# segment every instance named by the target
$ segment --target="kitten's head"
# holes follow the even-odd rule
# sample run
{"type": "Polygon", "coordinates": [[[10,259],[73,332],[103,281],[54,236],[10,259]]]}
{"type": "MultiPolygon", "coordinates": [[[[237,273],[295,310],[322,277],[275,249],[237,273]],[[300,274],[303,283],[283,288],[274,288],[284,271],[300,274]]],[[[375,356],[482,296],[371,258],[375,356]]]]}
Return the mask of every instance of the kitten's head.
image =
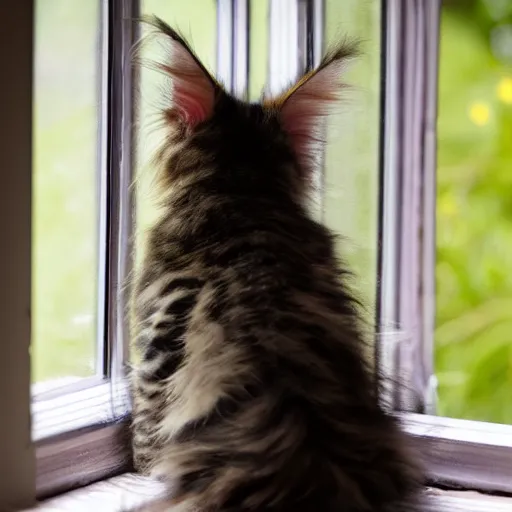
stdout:
{"type": "Polygon", "coordinates": [[[181,35],[158,18],[154,17],[147,21],[156,29],[157,36],[163,39],[168,49],[165,61],[155,63],[155,67],[166,74],[169,79],[169,88],[165,92],[168,96],[170,106],[163,111],[163,119],[167,130],[167,137],[157,157],[163,167],[161,177],[164,187],[190,186],[200,181],[206,182],[220,192],[250,197],[288,197],[303,204],[313,186],[313,177],[322,148],[326,117],[338,99],[342,86],[339,79],[344,63],[356,53],[355,43],[343,44],[331,50],[316,69],[300,77],[297,82],[276,97],[262,99],[261,103],[248,103],[231,96],[207,70],[181,35]]]}

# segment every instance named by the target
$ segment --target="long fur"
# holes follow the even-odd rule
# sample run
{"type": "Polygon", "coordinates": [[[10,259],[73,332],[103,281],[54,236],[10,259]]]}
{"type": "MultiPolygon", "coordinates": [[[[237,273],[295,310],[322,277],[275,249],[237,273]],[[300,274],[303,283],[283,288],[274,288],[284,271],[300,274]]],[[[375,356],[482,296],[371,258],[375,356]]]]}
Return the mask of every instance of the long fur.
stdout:
{"type": "MultiPolygon", "coordinates": [[[[367,364],[359,308],[347,285],[349,273],[334,252],[334,234],[311,218],[306,209],[310,168],[285,120],[287,108],[304,85],[315,81],[310,75],[274,102],[246,104],[230,96],[212,78],[194,83],[212,90],[196,96],[215,100],[200,107],[201,123],[178,110],[163,112],[168,134],[159,156],[162,215],[149,232],[145,258],[135,281],[133,300],[133,338],[141,360],[133,371],[133,445],[136,468],[167,482],[180,506],[176,510],[203,512],[378,512],[395,508],[418,489],[422,478],[395,421],[381,410],[371,369],[367,364]]],[[[170,43],[189,50],[185,41],[159,19],[155,26],[170,43]]],[[[322,62],[321,73],[351,54],[341,47],[322,62]]],[[[304,96],[322,99],[321,114],[330,93],[320,89],[304,96]]],[[[197,60],[198,71],[207,73],[193,53],[187,69],[197,60]]],[[[320,79],[315,87],[331,87],[330,82],[320,79]]],[[[177,67],[170,64],[165,68],[172,74],[177,67]]],[[[309,134],[303,124],[300,138],[309,134]]]]}

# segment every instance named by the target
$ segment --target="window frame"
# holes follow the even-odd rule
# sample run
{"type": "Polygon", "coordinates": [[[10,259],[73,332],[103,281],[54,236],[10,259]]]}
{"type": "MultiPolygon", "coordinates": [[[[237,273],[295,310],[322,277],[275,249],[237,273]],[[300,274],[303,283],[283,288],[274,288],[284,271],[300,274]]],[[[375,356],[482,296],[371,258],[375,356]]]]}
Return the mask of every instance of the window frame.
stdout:
{"type": "MultiPolygon", "coordinates": [[[[32,417],[36,456],[36,497],[42,499],[103,479],[133,470],[129,438],[130,398],[126,367],[129,353],[128,338],[127,304],[130,291],[128,277],[132,273],[135,196],[132,185],[136,129],[134,104],[138,83],[138,70],[132,63],[132,50],[139,37],[138,28],[140,2],[136,0],[101,0],[101,35],[102,80],[100,85],[102,100],[100,147],[100,223],[99,282],[105,284],[99,289],[98,351],[101,355],[98,375],[35,394],[32,404],[32,417]]],[[[217,37],[218,73],[230,91],[239,96],[244,96],[247,90],[249,63],[249,21],[248,0],[217,0],[217,33],[228,37],[217,37]]]]}
{"type": "MultiPolygon", "coordinates": [[[[512,426],[439,417],[435,416],[436,383],[433,365],[433,336],[435,320],[435,281],[436,141],[439,34],[441,0],[381,0],[382,11],[381,54],[381,105],[379,229],[379,270],[377,296],[377,332],[375,347],[375,357],[379,388],[384,406],[397,416],[424,465],[429,479],[434,485],[512,494],[512,426]]],[[[324,44],[323,24],[325,0],[273,0],[270,6],[270,66],[271,92],[278,92],[292,80],[307,60],[313,44],[321,50],[324,44]],[[318,13],[308,27],[304,27],[304,12],[318,13]],[[307,36],[307,42],[294,39],[307,36]]]]}
{"type": "Polygon", "coordinates": [[[434,416],[436,401],[436,383],[433,365],[435,306],[436,138],[440,17],[441,0],[382,0],[383,12],[382,50],[383,74],[382,87],[383,128],[381,138],[381,180],[380,235],[381,257],[379,273],[379,326],[381,342],[376,343],[376,358],[386,394],[384,399],[398,417],[423,462],[429,479],[434,485],[499,493],[512,493],[512,426],[434,416]],[[388,331],[390,343],[381,343],[388,331]],[[399,331],[389,333],[389,325],[399,331]]]}
{"type": "MultiPolygon", "coordinates": [[[[131,154],[125,150],[131,146],[133,106],[131,95],[137,76],[127,74],[127,58],[136,34],[134,24],[138,1],[102,0],[108,9],[109,74],[108,101],[109,139],[103,155],[110,168],[103,188],[114,214],[109,235],[113,250],[104,256],[104,266],[111,286],[106,314],[110,328],[105,371],[109,380],[84,380],[83,385],[74,384],[63,390],[41,393],[37,422],[65,418],[58,402],[87,396],[114,398],[114,413],[99,412],[84,420],[74,416],[75,430],[49,435],[34,444],[30,442],[30,417],[26,413],[31,404],[29,371],[30,309],[32,102],[34,0],[18,0],[3,12],[5,23],[0,51],[10,70],[10,80],[0,82],[0,93],[15,100],[5,108],[0,124],[5,135],[1,138],[4,172],[8,173],[9,187],[2,187],[0,234],[10,250],[0,253],[3,282],[17,284],[3,301],[1,329],[4,346],[10,356],[0,360],[0,387],[11,391],[0,395],[0,408],[11,412],[0,424],[1,436],[10,443],[0,443],[0,496],[6,504],[18,507],[31,505],[33,501],[130,470],[128,411],[124,365],[128,346],[118,343],[125,335],[123,282],[130,270],[131,214],[134,199],[130,196],[131,154]]],[[[419,17],[403,16],[409,0],[383,0],[383,133],[381,142],[382,190],[380,242],[382,246],[379,325],[383,331],[399,307],[386,300],[394,290],[403,301],[413,289],[418,306],[409,324],[422,326],[408,340],[410,353],[417,354],[409,362],[409,376],[422,368],[419,388],[410,378],[404,382],[421,396],[420,409],[433,413],[435,383],[430,372],[434,310],[435,170],[435,134],[437,81],[437,38],[423,37],[438,30],[440,0],[413,0],[414,8],[421,7],[419,17]],[[397,116],[410,119],[409,129],[417,135],[422,157],[414,170],[417,179],[411,188],[421,208],[401,208],[395,215],[414,217],[414,244],[405,251],[399,229],[389,227],[405,169],[397,164],[403,156],[399,142],[397,116]],[[403,66],[404,40],[423,34],[422,56],[424,60],[423,101],[419,110],[396,91],[400,81],[413,80],[414,70],[403,66]],[[405,287],[396,267],[398,256],[420,271],[405,274],[413,281],[405,287]]],[[[508,426],[415,414],[399,388],[390,391],[397,415],[421,455],[434,485],[512,493],[512,427],[508,426]]],[[[301,64],[320,57],[323,45],[323,0],[290,0],[297,17],[270,0],[270,38],[269,67],[273,90],[287,84],[286,70],[298,70],[301,64]],[[300,12],[316,12],[313,23],[305,25],[300,12]],[[292,35],[307,34],[307,44],[294,44],[292,35]],[[283,12],[286,25],[276,23],[283,12]],[[277,31],[288,35],[282,39],[277,31]]],[[[231,27],[227,43],[231,60],[229,88],[239,94],[247,90],[249,30],[248,0],[229,0],[228,15],[218,16],[219,27],[231,27]]],[[[382,345],[376,343],[379,368],[386,375],[382,345]]],[[[403,370],[403,363],[393,370],[403,370]]]]}
{"type": "Polygon", "coordinates": [[[246,99],[248,94],[250,16],[249,11],[249,0],[217,0],[217,75],[226,88],[238,98],[246,99]]]}
{"type": "Polygon", "coordinates": [[[101,60],[99,162],[99,223],[98,326],[97,345],[99,366],[96,375],[46,392],[33,393],[39,386],[33,385],[32,427],[36,459],[36,496],[40,499],[104,478],[130,470],[131,462],[128,418],[130,407],[126,370],[128,355],[126,308],[129,291],[127,280],[132,264],[133,191],[130,185],[132,181],[132,151],[135,126],[133,122],[133,93],[136,77],[130,58],[132,49],[137,37],[138,0],[100,0],[100,56],[101,60]]]}

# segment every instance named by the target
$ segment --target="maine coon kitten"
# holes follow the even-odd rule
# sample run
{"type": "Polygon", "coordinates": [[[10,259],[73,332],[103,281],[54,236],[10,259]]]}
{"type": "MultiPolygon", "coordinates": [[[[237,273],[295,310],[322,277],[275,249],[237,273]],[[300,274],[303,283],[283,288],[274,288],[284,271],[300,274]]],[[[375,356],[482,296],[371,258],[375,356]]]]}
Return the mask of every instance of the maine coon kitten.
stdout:
{"type": "Polygon", "coordinates": [[[281,96],[252,105],[231,97],[206,70],[182,37],[158,18],[151,22],[170,47],[169,60],[156,65],[171,78],[172,107],[162,112],[168,133],[159,154],[162,215],[149,233],[145,258],[134,287],[133,336],[142,359],[133,372],[134,415],[133,440],[135,466],[141,471],[163,479],[171,484],[181,511],[349,512],[390,510],[418,488],[421,478],[395,422],[380,409],[373,378],[363,359],[364,342],[356,303],[345,284],[347,273],[335,255],[332,232],[309,216],[306,206],[312,180],[322,118],[340,91],[339,76],[343,64],[353,53],[353,48],[343,44],[328,54],[317,69],[303,77],[281,96]]]}

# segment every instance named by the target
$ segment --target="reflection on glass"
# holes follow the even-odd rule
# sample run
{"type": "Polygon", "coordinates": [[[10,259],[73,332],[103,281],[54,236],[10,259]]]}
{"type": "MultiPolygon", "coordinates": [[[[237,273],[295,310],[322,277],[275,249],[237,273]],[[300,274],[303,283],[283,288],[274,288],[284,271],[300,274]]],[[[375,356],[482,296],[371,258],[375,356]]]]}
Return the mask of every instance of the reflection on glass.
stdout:
{"type": "Polygon", "coordinates": [[[36,5],[34,87],[33,216],[32,382],[67,380],[95,373],[98,209],[97,194],[99,95],[99,2],[91,1],[72,2],[68,0],[38,0],[36,5]]]}
{"type": "Polygon", "coordinates": [[[438,140],[437,243],[437,317],[435,339],[435,357],[436,373],[439,380],[438,414],[452,417],[506,423],[512,423],[512,251],[512,47],[512,3],[475,0],[463,2],[450,0],[443,3],[441,34],[438,140]]]}
{"type": "MultiPolygon", "coordinates": [[[[364,40],[364,53],[354,64],[344,78],[345,82],[358,85],[346,91],[346,106],[334,117],[328,132],[328,145],[325,166],[325,197],[323,201],[324,220],[331,228],[347,237],[339,248],[357,274],[361,297],[368,307],[368,315],[372,319],[375,300],[377,253],[378,166],[380,1],[376,0],[370,2],[329,0],[326,4],[325,30],[326,47],[331,42],[339,40],[340,35],[356,36],[364,40]]],[[[143,0],[143,13],[157,15],[189,35],[194,49],[211,70],[215,70],[216,32],[216,13],[214,0],[198,0],[186,2],[163,0],[143,0]]],[[[151,87],[156,75],[153,71],[143,71],[141,87],[138,188],[138,222],[139,232],[147,226],[157,213],[150,207],[152,172],[146,161],[156,144],[162,140],[152,120],[157,112],[159,89],[151,87]]],[[[268,81],[269,1],[259,0],[251,3],[249,86],[249,99],[257,102],[268,81]]]]}

